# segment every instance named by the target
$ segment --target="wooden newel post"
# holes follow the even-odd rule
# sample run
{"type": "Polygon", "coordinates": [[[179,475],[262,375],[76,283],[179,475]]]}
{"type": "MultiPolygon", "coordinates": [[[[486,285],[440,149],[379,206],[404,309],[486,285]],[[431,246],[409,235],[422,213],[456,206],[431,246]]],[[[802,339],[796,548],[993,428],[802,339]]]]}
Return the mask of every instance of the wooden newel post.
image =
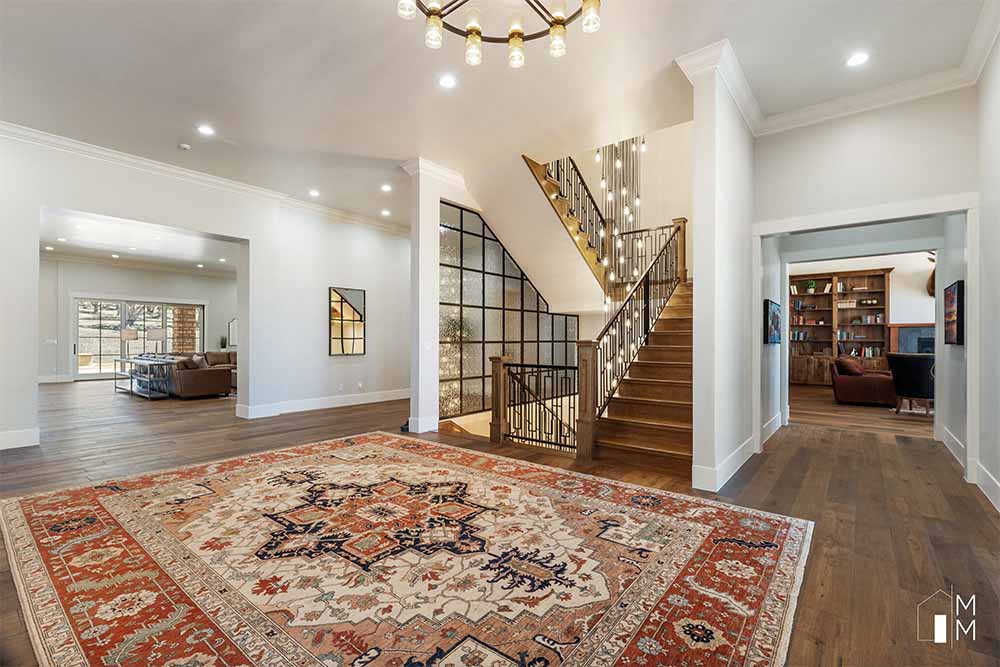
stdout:
{"type": "Polygon", "coordinates": [[[686,258],[686,226],[689,221],[685,218],[672,219],[673,224],[679,227],[678,234],[678,273],[681,283],[686,283],[688,280],[688,276],[686,258]]]}
{"type": "Polygon", "coordinates": [[[590,462],[593,457],[594,440],[596,423],[597,394],[597,356],[596,341],[590,340],[578,340],[577,345],[579,382],[578,403],[578,417],[576,427],[576,458],[582,462],[590,462]]]}
{"type": "Polygon", "coordinates": [[[493,356],[489,358],[492,365],[492,390],[491,405],[492,415],[490,425],[490,442],[494,444],[501,444],[508,430],[507,417],[508,392],[507,369],[506,364],[513,359],[509,356],[493,356]]]}

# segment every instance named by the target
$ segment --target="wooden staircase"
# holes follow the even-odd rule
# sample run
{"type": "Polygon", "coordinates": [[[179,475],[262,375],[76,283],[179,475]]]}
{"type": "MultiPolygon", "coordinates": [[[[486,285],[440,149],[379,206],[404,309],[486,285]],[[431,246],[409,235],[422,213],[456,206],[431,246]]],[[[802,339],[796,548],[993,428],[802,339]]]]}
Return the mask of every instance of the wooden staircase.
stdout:
{"type": "Polygon", "coordinates": [[[526,156],[521,155],[533,176],[586,263],[602,288],[606,287],[608,270],[603,264],[601,256],[580,219],[572,208],[570,201],[560,192],[560,183],[549,175],[546,165],[537,162],[526,156]]]}
{"type": "Polygon", "coordinates": [[[621,380],[604,416],[597,419],[594,437],[594,456],[599,459],[667,457],[692,461],[692,325],[693,285],[689,282],[678,286],[663,309],[646,342],[629,368],[627,376],[621,380]]]}

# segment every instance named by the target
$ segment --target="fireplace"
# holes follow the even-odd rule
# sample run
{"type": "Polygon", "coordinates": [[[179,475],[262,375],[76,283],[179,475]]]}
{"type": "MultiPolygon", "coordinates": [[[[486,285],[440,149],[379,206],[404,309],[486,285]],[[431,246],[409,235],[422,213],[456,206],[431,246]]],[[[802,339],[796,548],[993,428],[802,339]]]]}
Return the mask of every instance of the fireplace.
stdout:
{"type": "Polygon", "coordinates": [[[935,327],[933,323],[919,324],[890,324],[890,352],[906,353],[933,354],[935,350],[935,327]]]}

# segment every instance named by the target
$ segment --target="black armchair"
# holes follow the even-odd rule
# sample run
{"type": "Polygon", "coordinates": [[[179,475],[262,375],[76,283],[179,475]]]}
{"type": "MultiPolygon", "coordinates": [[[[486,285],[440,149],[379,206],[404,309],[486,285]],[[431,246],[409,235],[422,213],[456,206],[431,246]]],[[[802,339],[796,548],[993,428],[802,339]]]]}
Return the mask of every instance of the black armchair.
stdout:
{"type": "Polygon", "coordinates": [[[912,409],[913,399],[926,400],[926,413],[930,413],[930,406],[934,399],[934,368],[935,360],[934,355],[924,354],[909,354],[889,353],[887,357],[892,376],[897,400],[895,413],[899,413],[903,398],[909,400],[912,409]]]}

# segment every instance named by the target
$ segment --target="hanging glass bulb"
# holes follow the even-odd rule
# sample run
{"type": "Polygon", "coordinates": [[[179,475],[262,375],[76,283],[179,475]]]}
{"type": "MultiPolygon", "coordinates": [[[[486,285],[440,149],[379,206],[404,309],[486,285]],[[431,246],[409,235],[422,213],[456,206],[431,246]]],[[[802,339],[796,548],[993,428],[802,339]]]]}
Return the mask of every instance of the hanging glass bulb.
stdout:
{"type": "Polygon", "coordinates": [[[636,207],[638,208],[641,204],[641,200],[639,196],[637,195],[634,202],[636,207]]]}
{"type": "Polygon", "coordinates": [[[620,158],[616,158],[615,163],[616,170],[617,169],[621,169],[622,167],[622,162],[620,158]]]}
{"type": "Polygon", "coordinates": [[[429,48],[437,50],[440,49],[443,43],[443,20],[438,14],[429,14],[426,20],[425,37],[425,45],[429,48]]]}
{"type": "Polygon", "coordinates": [[[607,188],[607,182],[606,178],[602,178],[600,182],[600,187],[602,190],[607,188]]]}
{"type": "Polygon", "coordinates": [[[621,193],[623,197],[627,196],[627,188],[623,186],[622,189],[621,193]]]}
{"type": "Polygon", "coordinates": [[[582,6],[582,28],[583,32],[588,34],[596,32],[600,29],[600,8],[601,4],[600,0],[584,0],[582,6]]]}
{"type": "Polygon", "coordinates": [[[608,265],[608,259],[606,256],[602,261],[602,265],[605,267],[609,266],[608,265]]]}
{"type": "Polygon", "coordinates": [[[519,69],[523,67],[525,63],[525,54],[523,36],[524,36],[523,23],[521,17],[516,17],[512,22],[509,30],[508,47],[508,63],[511,68],[515,69],[519,69]]]}
{"type": "MultiPolygon", "coordinates": [[[[615,274],[613,270],[609,275],[609,280],[612,282],[616,281],[615,280],[615,274]]],[[[604,307],[607,308],[607,305],[604,307]]],[[[610,296],[609,299],[610,301],[610,296]]]]}
{"type": "Polygon", "coordinates": [[[632,152],[636,152],[637,148],[636,142],[633,140],[631,144],[631,150],[632,152]]]}
{"type": "Polygon", "coordinates": [[[605,231],[603,227],[599,230],[599,234],[600,238],[604,238],[605,234],[605,231]]]}
{"type": "Polygon", "coordinates": [[[482,62],[482,43],[480,19],[478,10],[472,9],[468,14],[466,24],[467,35],[466,40],[465,60],[468,65],[473,66],[479,66],[482,62]]]}
{"type": "Polygon", "coordinates": [[[600,149],[596,149],[595,154],[594,161],[597,163],[601,162],[601,154],[600,149]]]}
{"type": "Polygon", "coordinates": [[[629,216],[630,214],[630,209],[628,205],[626,204],[623,209],[623,211],[624,215],[629,216]]]}
{"type": "Polygon", "coordinates": [[[561,23],[554,23],[549,30],[550,42],[549,54],[554,58],[560,58],[565,55],[567,51],[566,40],[566,36],[567,30],[565,25],[561,23]]]}
{"type": "Polygon", "coordinates": [[[643,139],[640,148],[640,152],[644,154],[647,150],[645,139],[643,139]]]}
{"type": "Polygon", "coordinates": [[[399,0],[397,4],[397,13],[399,17],[405,20],[411,20],[416,16],[417,8],[415,0],[399,0]]]}
{"type": "Polygon", "coordinates": [[[607,194],[607,201],[609,202],[613,202],[614,200],[614,196],[613,192],[609,191],[607,194]]]}

